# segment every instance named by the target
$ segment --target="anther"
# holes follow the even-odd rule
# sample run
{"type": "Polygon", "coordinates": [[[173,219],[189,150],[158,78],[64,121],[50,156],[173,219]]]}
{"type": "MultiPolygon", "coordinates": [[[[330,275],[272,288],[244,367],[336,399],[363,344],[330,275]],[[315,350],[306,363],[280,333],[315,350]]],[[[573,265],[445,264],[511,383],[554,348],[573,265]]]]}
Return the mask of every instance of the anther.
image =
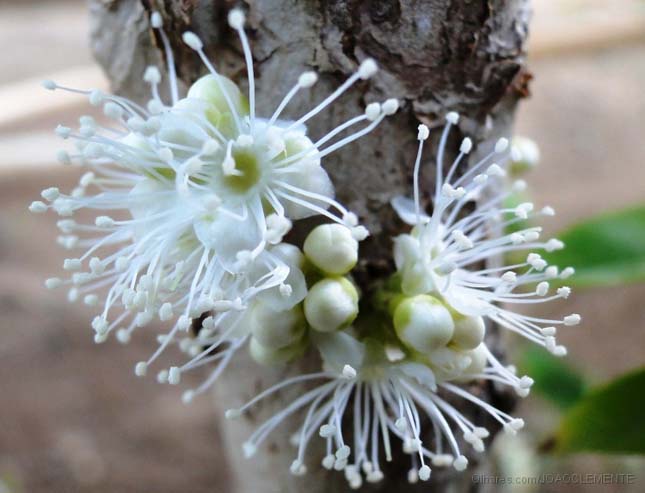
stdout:
{"type": "Polygon", "coordinates": [[[135,375],[139,377],[142,377],[146,375],[147,371],[147,366],[148,366],[146,362],[140,361],[142,362],[138,362],[135,366],[135,375]]]}
{"type": "Polygon", "coordinates": [[[500,138],[496,143],[494,149],[496,153],[501,153],[505,151],[508,147],[509,143],[508,139],[504,138],[500,138]]]}
{"type": "Polygon", "coordinates": [[[368,79],[374,75],[378,70],[378,66],[372,58],[368,58],[361,63],[358,70],[358,74],[360,79],[364,80],[368,79]]]}
{"type": "Polygon", "coordinates": [[[418,127],[418,132],[417,139],[421,141],[422,141],[426,140],[429,136],[429,129],[426,125],[422,124],[421,123],[418,127]]]}
{"type": "Polygon", "coordinates": [[[301,88],[310,88],[316,83],[318,79],[318,75],[313,71],[309,71],[301,74],[298,79],[298,86],[301,88]]]}
{"type": "Polygon", "coordinates": [[[356,370],[351,366],[347,364],[343,367],[342,374],[343,376],[348,379],[352,379],[356,378],[357,374],[356,370]]]}
{"type": "Polygon", "coordinates": [[[459,119],[459,114],[456,112],[450,112],[446,114],[445,118],[448,123],[455,125],[458,123],[459,119]]]}
{"type": "Polygon", "coordinates": [[[244,25],[245,21],[245,16],[242,10],[238,9],[234,9],[229,12],[228,17],[228,22],[231,28],[238,30],[242,29],[244,25]]]}
{"type": "Polygon", "coordinates": [[[189,31],[183,32],[182,38],[185,44],[189,46],[192,49],[196,51],[201,51],[203,48],[203,44],[199,37],[194,33],[189,31]]]}
{"type": "Polygon", "coordinates": [[[464,138],[460,146],[460,152],[464,154],[468,154],[472,149],[473,143],[472,145],[472,141],[470,138],[466,137],[467,138],[464,138]]]}
{"type": "Polygon", "coordinates": [[[375,102],[368,104],[365,109],[365,115],[369,121],[374,121],[377,119],[381,112],[381,107],[380,103],[376,102],[375,102]]]}
{"type": "Polygon", "coordinates": [[[397,111],[399,107],[399,103],[397,99],[391,98],[392,99],[388,99],[383,103],[382,108],[382,110],[385,115],[389,116],[393,114],[397,111]]]}

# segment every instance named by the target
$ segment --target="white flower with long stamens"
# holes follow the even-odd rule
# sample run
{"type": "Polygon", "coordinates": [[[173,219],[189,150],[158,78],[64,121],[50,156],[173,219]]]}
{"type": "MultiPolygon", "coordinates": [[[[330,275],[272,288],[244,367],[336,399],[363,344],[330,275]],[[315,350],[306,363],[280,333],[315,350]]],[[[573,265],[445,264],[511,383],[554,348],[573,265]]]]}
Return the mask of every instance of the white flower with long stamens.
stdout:
{"type": "Polygon", "coordinates": [[[293,377],[281,382],[259,394],[240,408],[227,410],[226,417],[234,420],[260,401],[290,386],[320,380],[320,384],[304,392],[259,426],[242,446],[247,457],[252,457],[267,437],[282,423],[299,412],[303,418],[291,441],[297,448],[291,470],[296,475],[304,474],[307,450],[311,441],[320,437],[325,441],[326,452],[322,460],[323,467],[343,471],[351,487],[358,488],[363,484],[363,478],[369,482],[377,482],[383,479],[382,460],[391,461],[396,447],[402,447],[403,453],[410,455],[411,467],[408,477],[410,482],[429,480],[432,466],[451,466],[461,471],[469,464],[457,440],[458,433],[477,453],[484,450],[484,439],[489,436],[489,430],[474,424],[460,411],[446,400],[446,395],[465,400],[479,407],[507,432],[514,433],[523,426],[523,421],[497,409],[456,384],[475,379],[490,380],[501,384],[528,391],[532,382],[528,377],[519,378],[506,368],[482,345],[473,353],[462,353],[461,370],[448,376],[444,368],[432,362],[421,363],[409,356],[395,362],[388,358],[388,350],[372,341],[364,345],[345,332],[330,335],[319,336],[316,342],[325,362],[326,371],[293,377]]]}
{"type": "MultiPolygon", "coordinates": [[[[423,144],[430,134],[427,126],[419,126],[420,143],[414,170],[414,200],[398,198],[392,202],[399,215],[414,227],[412,233],[395,238],[394,254],[397,272],[374,293],[372,307],[383,316],[375,318],[352,315],[353,327],[344,328],[333,320],[317,319],[305,309],[305,315],[312,325],[311,342],[322,355],[325,371],[292,377],[263,392],[239,409],[227,411],[227,418],[237,417],[259,401],[293,384],[306,383],[309,388],[257,428],[244,445],[244,452],[250,457],[276,427],[299,411],[305,416],[292,440],[298,448],[291,469],[294,474],[304,474],[307,448],[316,433],[326,440],[327,451],[321,465],[330,469],[343,470],[352,488],[360,487],[364,479],[375,482],[383,478],[381,460],[392,460],[394,439],[398,439],[413,463],[407,478],[412,482],[430,479],[431,466],[450,465],[461,471],[469,464],[457,438],[458,433],[477,452],[483,452],[488,430],[475,424],[451,402],[458,398],[480,408],[509,433],[516,433],[524,424],[462,387],[471,381],[487,381],[513,389],[520,398],[528,395],[534,380],[527,376],[517,376],[513,367],[505,367],[489,350],[485,341],[487,319],[539,343],[558,356],[566,351],[555,342],[555,324],[574,325],[581,320],[575,313],[559,321],[539,319],[514,312],[503,305],[548,301],[569,296],[570,288],[560,286],[551,297],[549,280],[568,277],[574,272],[569,267],[559,273],[557,267],[549,266],[533,249],[553,250],[564,246],[557,239],[539,242],[540,228],[528,227],[504,234],[504,228],[535,215],[532,204],[525,203],[511,209],[503,206],[508,193],[497,193],[495,188],[487,189],[495,177],[504,177],[504,169],[491,161],[496,156],[503,157],[507,147],[506,139],[498,140],[493,151],[458,177],[458,165],[473,148],[470,139],[463,140],[457,157],[443,179],[443,162],[450,124],[457,123],[457,114],[448,114],[448,125],[440,139],[433,215],[428,216],[421,210],[419,181],[423,144]],[[527,261],[504,267],[490,265],[502,254],[528,249],[527,261]],[[535,285],[529,291],[515,292],[527,285],[535,285]],[[312,380],[323,380],[318,386],[311,388],[312,380]],[[479,204],[468,214],[472,202],[479,204]]],[[[313,243],[306,249],[315,261],[319,254],[313,243]]],[[[325,240],[321,232],[309,241],[325,240]]],[[[552,215],[552,209],[544,208],[540,214],[552,215]]],[[[306,298],[315,297],[313,287],[306,298]]]]}
{"type": "MultiPolygon", "coordinates": [[[[137,364],[136,369],[138,375],[144,375],[149,367],[169,345],[174,344],[189,357],[182,365],[160,370],[156,379],[161,383],[179,384],[182,374],[198,368],[214,365],[205,380],[196,388],[184,392],[183,399],[186,403],[212,386],[222,373],[237,350],[246,344],[254,331],[249,319],[253,312],[252,308],[259,304],[271,306],[276,313],[290,310],[299,305],[305,297],[307,290],[304,276],[300,268],[302,264],[302,255],[295,246],[283,243],[267,249],[261,253],[250,271],[244,276],[228,275],[219,285],[223,295],[202,304],[197,311],[204,316],[200,326],[194,326],[196,336],[186,333],[194,322],[185,317],[180,317],[169,332],[158,336],[159,347],[150,358],[137,364]]],[[[165,309],[171,317],[172,304],[165,302],[160,311],[160,318],[166,318],[165,309]]]]}
{"type": "Polygon", "coordinates": [[[484,317],[545,347],[555,355],[566,355],[566,349],[555,341],[555,325],[576,325],[580,320],[579,315],[573,314],[561,320],[542,319],[513,311],[511,306],[546,302],[569,296],[570,288],[561,286],[551,294],[550,281],[564,279],[574,273],[571,267],[559,271],[557,266],[549,266],[536,250],[550,251],[564,247],[563,243],[556,239],[540,241],[541,227],[527,227],[508,233],[507,228],[529,218],[555,214],[549,206],[535,212],[533,203],[522,203],[512,208],[505,205],[505,200],[513,191],[524,188],[524,182],[515,182],[509,191],[500,191],[498,179],[505,176],[504,168],[493,161],[497,158],[506,160],[508,141],[500,138],[491,152],[462,173],[459,166],[471,151],[472,143],[468,137],[463,140],[458,153],[444,178],[444,158],[450,127],[458,122],[458,115],[450,112],[439,143],[432,214],[428,216],[421,209],[419,175],[424,141],[428,138],[429,130],[424,124],[419,127],[419,147],[414,169],[414,200],[398,197],[391,202],[401,219],[414,227],[411,233],[395,238],[394,258],[401,280],[401,291],[406,295],[430,294],[439,298],[452,310],[469,317],[484,317]],[[525,260],[509,265],[496,263],[505,255],[525,251],[525,260]],[[471,203],[477,204],[473,212],[468,212],[471,203]]]}
{"type": "MultiPolygon", "coordinates": [[[[46,281],[47,287],[68,286],[70,300],[81,299],[92,306],[100,302],[96,292],[107,289],[102,308],[93,323],[98,343],[114,330],[125,343],[135,328],[149,324],[155,318],[178,321],[173,331],[185,330],[193,318],[219,304],[249,297],[240,286],[250,283],[238,280],[257,268],[272,268],[267,275],[277,279],[286,276],[287,265],[272,254],[264,254],[269,245],[279,244],[295,220],[318,214],[349,227],[356,239],[364,239],[367,230],[358,224],[355,216],[334,199],[334,188],[320,161],[326,156],[366,134],[399,107],[395,100],[369,104],[364,113],[342,124],[314,142],[307,136],[305,124],[333,103],[357,81],[369,79],[378,69],[373,59],[365,59],[354,74],[314,108],[293,122],[280,119],[284,109],[300,90],[311,87],[318,79],[314,72],[303,73],[272,115],[264,119],[256,115],[253,63],[242,11],[232,10],[228,22],[239,34],[248,71],[249,94],[247,99],[232,81],[219,74],[205,55],[199,38],[191,32],[184,33],[184,41],[199,54],[209,72],[190,87],[186,97],[180,99],[172,51],[159,13],[152,13],[151,24],[164,43],[171,103],[165,104],[158,91],[162,77],[157,67],[148,67],[143,78],[151,87],[151,99],[145,106],[98,90],[84,91],[64,87],[48,80],[42,84],[49,90],[61,89],[87,96],[92,105],[101,107],[111,123],[105,125],[88,116],[81,117],[79,130],[58,126],[57,135],[75,141],[77,152],[60,151],[59,158],[65,164],[75,162],[89,169],[69,196],[52,187],[42,192],[43,200],[32,203],[29,210],[39,213],[53,208],[63,218],[58,224],[62,232],[58,243],[67,248],[86,248],[81,256],[65,260],[64,269],[72,272],[68,280],[53,278],[46,281]],[[93,224],[83,224],[70,217],[84,208],[98,214],[93,224]],[[347,135],[347,131],[362,124],[361,129],[347,135]]],[[[145,374],[146,364],[137,365],[137,374],[145,374]]]]}

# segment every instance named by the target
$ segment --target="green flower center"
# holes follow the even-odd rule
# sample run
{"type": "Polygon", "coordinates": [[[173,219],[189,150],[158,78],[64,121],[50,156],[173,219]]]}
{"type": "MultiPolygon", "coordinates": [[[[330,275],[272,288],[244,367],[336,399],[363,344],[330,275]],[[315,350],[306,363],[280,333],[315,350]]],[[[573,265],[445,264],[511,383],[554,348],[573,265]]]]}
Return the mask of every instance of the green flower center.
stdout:
{"type": "Polygon", "coordinates": [[[232,155],[236,164],[235,168],[240,174],[225,176],[224,181],[227,187],[237,193],[245,193],[258,183],[261,177],[261,169],[260,162],[256,154],[251,149],[239,149],[233,150],[232,155]]]}

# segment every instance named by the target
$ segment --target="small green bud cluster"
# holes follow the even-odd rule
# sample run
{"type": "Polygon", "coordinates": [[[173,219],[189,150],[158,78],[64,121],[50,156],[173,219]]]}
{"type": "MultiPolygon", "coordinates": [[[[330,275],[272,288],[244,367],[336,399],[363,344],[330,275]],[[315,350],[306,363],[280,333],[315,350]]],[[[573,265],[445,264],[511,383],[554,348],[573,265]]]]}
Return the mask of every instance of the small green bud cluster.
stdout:
{"type": "Polygon", "coordinates": [[[352,323],[358,314],[358,304],[359,296],[356,288],[347,275],[356,264],[358,257],[358,243],[349,228],[340,224],[324,224],[313,229],[306,239],[304,245],[304,252],[307,259],[317,272],[318,278],[309,291],[304,301],[304,314],[307,321],[313,329],[322,332],[334,332],[347,327],[352,323]]]}
{"type": "Polygon", "coordinates": [[[249,350],[254,360],[262,365],[278,365],[292,360],[303,353],[307,346],[307,329],[300,303],[289,309],[280,311],[275,310],[267,302],[257,301],[250,311],[249,318],[252,335],[249,346],[249,350]]]}
{"type": "MultiPolygon", "coordinates": [[[[272,366],[286,363],[302,355],[308,346],[308,329],[303,313],[302,302],[294,303],[277,303],[276,299],[282,298],[288,300],[292,294],[282,286],[277,288],[276,296],[259,296],[250,307],[245,319],[250,327],[251,336],[249,346],[250,354],[255,361],[263,365],[272,366]]],[[[279,253],[288,264],[300,268],[304,265],[304,256],[298,248],[289,244],[280,244],[279,253]]],[[[292,278],[299,270],[293,269],[292,273],[287,278],[287,286],[295,285],[299,282],[292,278]]]]}
{"type": "MultiPolygon", "coordinates": [[[[322,332],[334,332],[348,327],[358,315],[358,291],[347,275],[356,264],[358,257],[358,243],[349,228],[340,224],[324,224],[313,229],[304,241],[304,254],[296,247],[288,244],[289,252],[284,253],[289,256],[289,264],[296,266],[306,273],[307,294],[301,303],[283,305],[275,303],[275,298],[265,300],[260,295],[249,309],[247,320],[251,330],[250,353],[254,360],[263,365],[276,365],[286,363],[302,355],[308,346],[309,340],[308,333],[310,329],[322,332]]],[[[281,245],[284,249],[287,245],[281,245]]]]}
{"type": "Polygon", "coordinates": [[[394,330],[405,348],[416,354],[433,369],[437,375],[446,378],[462,378],[481,373],[486,365],[486,350],[483,344],[485,333],[485,325],[482,316],[465,316],[455,311],[438,298],[427,294],[421,294],[400,299],[394,304],[393,315],[394,330]]]}

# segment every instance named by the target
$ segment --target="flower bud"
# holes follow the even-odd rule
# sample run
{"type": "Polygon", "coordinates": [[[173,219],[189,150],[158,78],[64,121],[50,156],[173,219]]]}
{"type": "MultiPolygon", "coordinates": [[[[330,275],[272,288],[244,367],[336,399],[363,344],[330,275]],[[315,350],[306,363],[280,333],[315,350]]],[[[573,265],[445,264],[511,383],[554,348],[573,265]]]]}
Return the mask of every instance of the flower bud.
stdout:
{"type": "Polygon", "coordinates": [[[448,344],[454,334],[454,323],[451,315],[447,308],[437,299],[428,295],[417,295],[401,302],[394,312],[394,326],[398,336],[405,344],[419,352],[428,353],[448,344]]]}
{"type": "Polygon", "coordinates": [[[516,174],[524,172],[533,168],[537,165],[540,159],[540,153],[539,148],[535,142],[527,137],[517,136],[512,139],[512,145],[510,154],[511,160],[511,164],[510,162],[512,172],[516,174]]]}
{"type": "Polygon", "coordinates": [[[268,303],[258,302],[251,307],[250,322],[251,332],[254,338],[259,343],[266,348],[274,350],[285,347],[298,341],[302,338],[305,328],[305,322],[301,307],[299,304],[288,310],[279,311],[274,309],[268,303]]]}
{"type": "Polygon", "coordinates": [[[322,332],[332,332],[345,327],[352,323],[358,313],[358,294],[354,285],[345,278],[327,278],[320,281],[311,288],[304,301],[304,313],[309,324],[315,329],[322,332]]]}
{"type": "MultiPolygon", "coordinates": [[[[187,98],[192,99],[197,99],[208,102],[213,106],[212,110],[219,113],[229,113],[230,111],[227,100],[227,96],[240,114],[248,114],[248,103],[234,82],[225,77],[221,76],[205,75],[193,83],[189,89],[187,94],[187,98]]],[[[208,113],[206,114],[209,116],[215,116],[208,113]]]]}
{"type": "Polygon", "coordinates": [[[334,223],[321,225],[313,229],[307,237],[304,243],[304,252],[308,259],[317,267],[326,273],[336,275],[341,275],[350,271],[356,264],[358,257],[358,243],[353,237],[350,229],[343,225],[334,223]]]}
{"type": "Polygon", "coordinates": [[[434,351],[428,355],[428,361],[437,379],[441,381],[448,380],[452,380],[460,378],[472,362],[472,358],[469,351],[465,351],[445,346],[434,351]]]}
{"type": "Polygon", "coordinates": [[[250,337],[249,351],[251,356],[257,363],[268,366],[274,366],[286,363],[292,360],[303,353],[307,344],[307,338],[303,337],[299,340],[292,344],[282,348],[276,349],[269,348],[261,344],[255,337],[250,337]]]}
{"type": "Polygon", "coordinates": [[[476,348],[481,342],[482,344],[485,334],[485,326],[483,318],[481,316],[471,317],[466,317],[458,316],[454,318],[454,333],[451,342],[461,349],[467,350],[476,348]]]}
{"type": "Polygon", "coordinates": [[[467,382],[471,380],[473,375],[477,375],[483,373],[487,364],[487,354],[488,352],[486,346],[482,343],[472,350],[462,353],[466,355],[471,359],[469,365],[463,369],[461,377],[456,380],[459,382],[467,382]]]}

